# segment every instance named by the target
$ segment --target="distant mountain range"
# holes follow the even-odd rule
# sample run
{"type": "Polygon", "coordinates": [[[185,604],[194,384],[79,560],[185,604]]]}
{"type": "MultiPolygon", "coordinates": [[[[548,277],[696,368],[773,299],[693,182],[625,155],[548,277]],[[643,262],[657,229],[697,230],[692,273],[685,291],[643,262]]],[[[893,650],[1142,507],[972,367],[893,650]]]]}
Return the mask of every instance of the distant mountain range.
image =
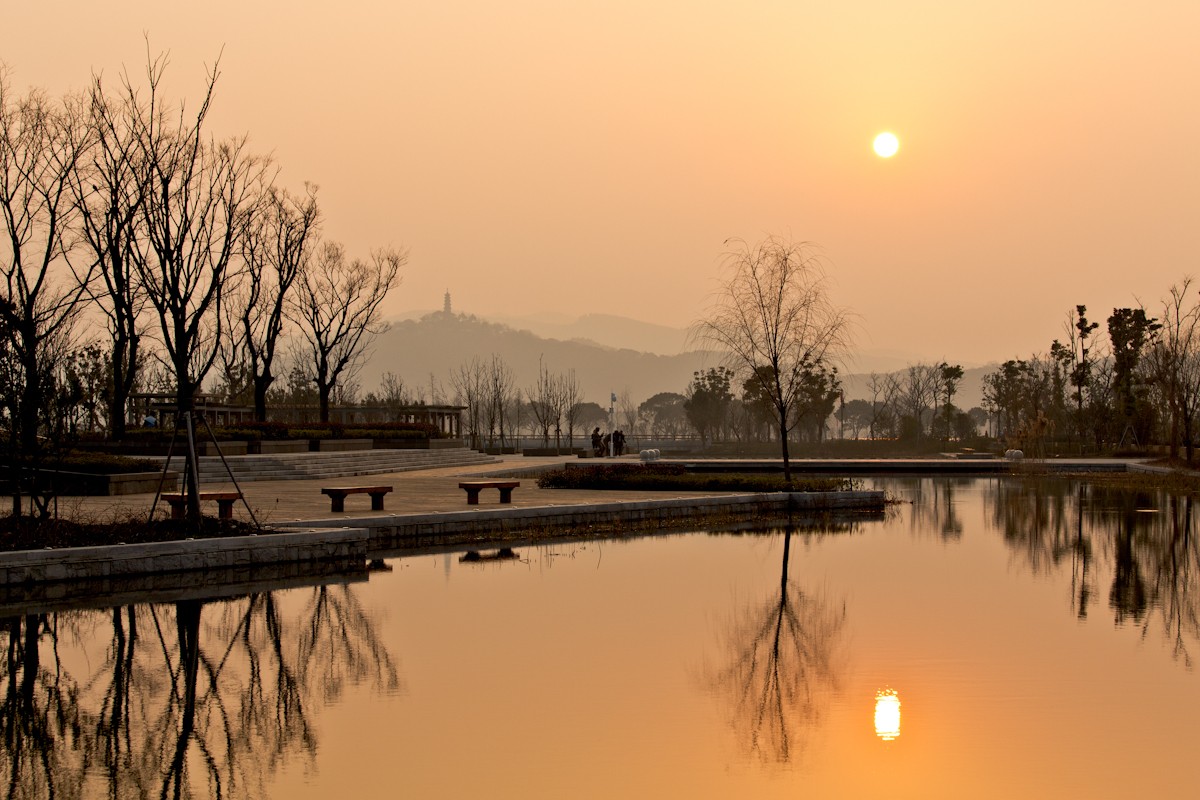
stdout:
{"type": "MultiPolygon", "coordinates": [[[[421,396],[430,398],[430,377],[445,395],[453,394],[449,375],[474,358],[489,360],[495,353],[513,370],[516,386],[526,390],[536,383],[540,358],[553,373],[574,369],[585,399],[607,407],[611,392],[628,391],[637,404],[659,392],[684,392],[695,371],[720,364],[719,356],[688,346],[687,330],[605,314],[589,314],[575,319],[559,316],[481,318],[469,315],[440,312],[411,312],[392,322],[390,329],[374,340],[370,357],[357,378],[364,391],[379,387],[383,374],[391,371],[421,396]]],[[[896,354],[858,352],[842,377],[846,399],[870,398],[866,386],[869,372],[885,373],[905,368],[910,363],[896,354]]],[[[983,376],[995,366],[966,369],[955,403],[964,409],[981,403],[983,376]]]]}
{"type": "MultiPolygon", "coordinates": [[[[603,343],[580,337],[559,339],[472,316],[434,312],[421,317],[393,322],[389,330],[374,340],[370,358],[359,374],[358,383],[368,391],[380,385],[384,372],[396,373],[411,387],[423,387],[420,394],[429,398],[430,376],[446,395],[453,394],[449,375],[474,358],[489,361],[494,353],[512,369],[517,387],[525,390],[535,385],[541,360],[551,372],[561,373],[574,368],[584,399],[608,407],[610,394],[627,390],[638,403],[659,392],[684,392],[695,371],[717,363],[716,356],[695,351],[665,355],[612,345],[613,338],[603,343]]],[[[635,331],[661,327],[640,323],[630,326],[626,337],[635,337],[635,331]]],[[[576,329],[572,325],[550,323],[561,331],[587,330],[589,322],[576,329]]],[[[602,332],[603,325],[593,325],[593,332],[602,332]]]]}
{"type": "Polygon", "coordinates": [[[491,320],[519,330],[527,330],[543,338],[590,343],[609,348],[622,349],[667,356],[677,355],[695,347],[689,347],[688,332],[684,329],[649,323],[609,314],[588,314],[575,319],[502,316],[493,316],[491,320]]]}

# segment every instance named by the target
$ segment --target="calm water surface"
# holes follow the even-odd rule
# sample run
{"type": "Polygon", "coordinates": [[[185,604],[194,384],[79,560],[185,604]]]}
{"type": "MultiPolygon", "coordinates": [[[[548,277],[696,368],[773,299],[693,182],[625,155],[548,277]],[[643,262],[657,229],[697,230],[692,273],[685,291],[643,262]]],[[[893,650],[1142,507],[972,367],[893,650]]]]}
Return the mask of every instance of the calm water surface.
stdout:
{"type": "Polygon", "coordinates": [[[465,563],[455,554],[389,559],[392,569],[363,582],[260,592],[251,596],[206,602],[158,603],[5,619],[2,790],[12,797],[224,797],[828,798],[1194,797],[1200,699],[1200,554],[1188,501],[1074,485],[982,479],[891,481],[885,486],[905,500],[887,520],[831,528],[734,534],[701,533],[518,549],[518,560],[465,563]]]}

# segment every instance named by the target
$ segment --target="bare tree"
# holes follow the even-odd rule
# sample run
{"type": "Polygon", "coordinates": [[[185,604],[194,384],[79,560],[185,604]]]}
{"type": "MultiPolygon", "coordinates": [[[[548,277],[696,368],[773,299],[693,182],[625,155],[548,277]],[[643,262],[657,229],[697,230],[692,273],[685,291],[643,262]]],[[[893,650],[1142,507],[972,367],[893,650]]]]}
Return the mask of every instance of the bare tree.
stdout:
{"type": "MultiPolygon", "coordinates": [[[[195,396],[218,355],[222,326],[222,309],[248,215],[253,211],[251,189],[260,177],[266,162],[249,154],[245,137],[219,142],[210,139],[204,129],[218,76],[216,65],[208,73],[207,90],[194,119],[181,107],[175,120],[162,105],[157,94],[165,63],[163,59],[148,63],[149,99],[137,124],[140,148],[149,174],[151,190],[147,193],[143,216],[148,244],[145,252],[133,250],[136,272],[158,317],[162,343],[175,380],[177,418],[187,421],[194,407],[195,396]]],[[[189,519],[199,519],[198,481],[194,469],[185,469],[189,519]]]]}
{"type": "Polygon", "coordinates": [[[1192,280],[1189,276],[1170,288],[1169,298],[1163,302],[1162,328],[1147,357],[1148,368],[1167,403],[1170,419],[1169,444],[1171,458],[1177,457],[1181,440],[1184,446],[1186,459],[1190,465],[1194,455],[1194,430],[1197,411],[1200,406],[1200,306],[1192,289],[1192,280]]]}
{"type": "Polygon", "coordinates": [[[574,369],[570,369],[558,376],[558,389],[556,397],[560,418],[566,426],[568,447],[573,449],[573,441],[579,410],[579,405],[582,398],[582,392],[574,369]]]}
{"type": "Polygon", "coordinates": [[[881,402],[881,397],[883,397],[886,384],[886,378],[873,371],[868,378],[867,387],[871,394],[869,425],[869,435],[872,440],[876,439],[881,418],[885,414],[886,400],[881,402]]]}
{"type": "Polygon", "coordinates": [[[926,364],[910,365],[898,381],[898,391],[896,399],[901,411],[901,419],[909,418],[915,438],[921,438],[925,431],[925,419],[930,409],[936,406],[939,389],[937,368],[926,364]]]}
{"type": "Polygon", "coordinates": [[[394,414],[401,407],[409,404],[408,390],[402,378],[394,372],[386,371],[381,377],[381,383],[378,395],[378,401],[394,414]]]}
{"type": "Polygon", "coordinates": [[[502,447],[506,441],[506,424],[507,410],[513,398],[514,386],[514,378],[511,368],[498,356],[494,354],[487,368],[484,410],[483,414],[487,429],[489,446],[494,446],[497,434],[502,447]]]}
{"type": "MultiPolygon", "coordinates": [[[[37,89],[20,98],[12,96],[6,76],[0,71],[0,214],[4,244],[0,246],[0,320],[8,336],[13,369],[4,390],[10,411],[10,445],[13,465],[28,463],[31,492],[35,465],[30,461],[39,458],[39,424],[52,392],[57,360],[65,354],[91,273],[88,264],[78,270],[72,259],[79,215],[71,189],[73,176],[91,146],[91,135],[77,103],[55,103],[37,89]]],[[[21,514],[21,482],[14,479],[13,514],[21,514]]]]}
{"type": "Polygon", "coordinates": [[[267,187],[260,198],[261,212],[248,218],[243,240],[244,275],[243,290],[236,303],[229,306],[238,319],[231,328],[233,348],[244,352],[248,376],[251,382],[256,420],[266,421],[266,396],[276,377],[273,368],[286,321],[285,311],[289,293],[311,257],[320,218],[315,186],[306,185],[304,196],[296,196],[282,189],[267,187]]]}
{"type": "Polygon", "coordinates": [[[372,252],[369,260],[347,260],[344,248],[337,243],[325,243],[316,251],[315,258],[295,281],[296,290],[288,302],[288,315],[297,325],[312,359],[313,375],[317,388],[321,422],[328,422],[331,393],[338,384],[354,374],[366,354],[369,337],[387,329],[381,318],[380,307],[390,290],[399,283],[401,267],[407,263],[407,252],[392,248],[383,248],[372,252]]]}
{"type": "Polygon", "coordinates": [[[487,394],[489,387],[487,367],[475,356],[471,361],[463,364],[450,375],[450,381],[458,399],[466,408],[466,427],[471,449],[478,449],[481,445],[482,421],[489,398],[487,394]]]}
{"type": "Polygon", "coordinates": [[[634,401],[632,394],[629,388],[625,387],[618,396],[617,405],[621,430],[627,435],[638,435],[639,407],[634,401]]]}
{"type": "Polygon", "coordinates": [[[825,286],[825,275],[821,264],[809,245],[797,244],[773,237],[753,246],[741,240],[734,241],[735,249],[726,256],[726,267],[730,274],[707,317],[694,326],[697,336],[724,351],[728,364],[745,377],[765,372],[770,377],[765,388],[776,410],[785,480],[792,480],[787,437],[795,422],[793,412],[802,393],[806,371],[836,359],[848,336],[847,312],[831,304],[825,286]]]}
{"type": "Polygon", "coordinates": [[[544,363],[540,358],[536,384],[525,392],[536,429],[541,435],[545,447],[549,447],[550,432],[551,428],[559,417],[555,398],[556,388],[554,378],[544,363]]]}
{"type": "Polygon", "coordinates": [[[138,126],[143,114],[139,94],[127,77],[122,80],[117,98],[106,94],[101,76],[93,77],[89,100],[89,121],[96,141],[73,175],[72,187],[80,215],[82,233],[100,279],[90,295],[105,315],[112,342],[107,357],[111,380],[106,396],[109,433],[114,440],[124,439],[128,399],[137,385],[142,354],[143,329],[141,319],[147,296],[137,278],[134,252],[144,246],[144,204],[149,185],[150,172],[144,160],[145,150],[139,147],[138,126]]]}

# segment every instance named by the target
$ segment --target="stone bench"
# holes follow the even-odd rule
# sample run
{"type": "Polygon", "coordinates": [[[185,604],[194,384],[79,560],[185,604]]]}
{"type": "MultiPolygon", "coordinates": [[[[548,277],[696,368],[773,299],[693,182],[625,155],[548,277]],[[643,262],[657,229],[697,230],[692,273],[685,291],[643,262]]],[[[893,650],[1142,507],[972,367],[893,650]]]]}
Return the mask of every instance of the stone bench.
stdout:
{"type": "Polygon", "coordinates": [[[478,505],[480,490],[487,488],[497,488],[500,493],[500,503],[505,504],[511,503],[512,490],[520,486],[520,482],[515,480],[494,480],[490,481],[465,481],[459,483],[459,487],[467,491],[467,505],[478,505]]]}
{"type": "Polygon", "coordinates": [[[343,512],[345,497],[351,494],[368,494],[371,498],[371,509],[377,511],[384,510],[384,501],[385,495],[393,490],[393,486],[353,486],[349,487],[327,487],[321,489],[321,493],[331,497],[331,512],[343,512]]]}
{"type": "MultiPolygon", "coordinates": [[[[234,491],[228,492],[199,492],[199,501],[215,501],[218,505],[218,517],[222,520],[228,520],[232,519],[233,504],[242,498],[242,493],[234,491]]],[[[182,493],[164,493],[160,497],[171,506],[171,519],[182,519],[186,516],[187,495],[182,493]]]]}

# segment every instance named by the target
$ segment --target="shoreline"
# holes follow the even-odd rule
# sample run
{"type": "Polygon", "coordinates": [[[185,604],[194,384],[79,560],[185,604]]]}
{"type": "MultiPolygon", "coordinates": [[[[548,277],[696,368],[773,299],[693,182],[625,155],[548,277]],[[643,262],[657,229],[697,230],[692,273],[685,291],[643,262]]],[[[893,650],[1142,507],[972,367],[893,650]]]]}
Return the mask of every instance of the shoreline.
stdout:
{"type": "MultiPolygon", "coordinates": [[[[352,575],[366,570],[368,562],[412,553],[508,546],[683,531],[700,527],[762,525],[802,516],[801,524],[846,523],[883,516],[887,500],[883,491],[740,493],[682,493],[666,498],[659,492],[522,488],[511,505],[487,504],[465,508],[456,480],[472,473],[458,469],[385,476],[398,485],[397,504],[416,507],[400,513],[371,512],[323,513],[314,500],[319,482],[281,481],[262,487],[256,503],[273,500],[278,508],[297,514],[294,519],[268,521],[261,535],[197,538],[156,543],[0,552],[0,599],[55,595],[33,587],[124,581],[171,584],[170,576],[181,576],[179,584],[191,583],[193,576],[225,571],[321,564],[352,575]]],[[[1196,474],[1129,459],[1026,460],[1021,462],[930,459],[843,461],[821,459],[793,463],[797,472],[822,475],[839,468],[844,475],[912,477],[937,475],[1016,478],[1056,475],[1100,482],[1129,480],[1172,488],[1190,480],[1200,489],[1196,474]]],[[[528,478],[554,464],[508,459],[476,470],[474,476],[516,474],[528,478]]],[[[693,459],[679,462],[696,468],[770,469],[770,460],[693,459]]]]}
{"type": "Polygon", "coordinates": [[[0,597],[18,587],[26,594],[31,586],[205,572],[210,570],[310,562],[332,562],[347,568],[365,567],[369,560],[420,547],[524,543],[585,535],[588,539],[648,529],[676,530],[707,524],[775,519],[801,513],[819,521],[822,515],[882,514],[887,500],[882,491],[861,492],[739,494],[552,506],[520,507],[300,521],[280,524],[259,535],[188,539],[154,543],[0,552],[0,597]]]}

